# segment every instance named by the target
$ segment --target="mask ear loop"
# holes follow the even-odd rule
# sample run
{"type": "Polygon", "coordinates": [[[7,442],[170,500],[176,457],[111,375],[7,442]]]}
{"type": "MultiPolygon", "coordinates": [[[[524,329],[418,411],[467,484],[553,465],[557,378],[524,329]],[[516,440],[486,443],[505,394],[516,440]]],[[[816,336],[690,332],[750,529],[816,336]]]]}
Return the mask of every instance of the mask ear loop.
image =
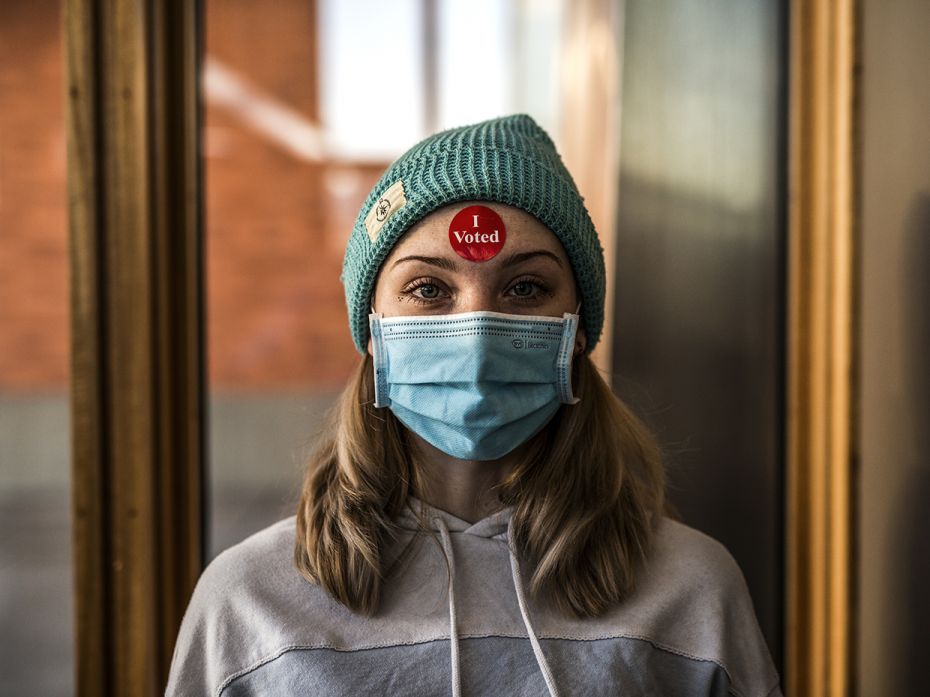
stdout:
{"type": "Polygon", "coordinates": [[[580,312],[581,302],[579,301],[578,305],[574,314],[578,317],[578,321],[580,322],[580,312]]]}
{"type": "Polygon", "coordinates": [[[387,357],[384,348],[380,314],[372,313],[369,317],[369,328],[372,345],[372,357],[374,376],[374,408],[380,408],[390,405],[387,370],[387,357]]]}
{"type": "Polygon", "coordinates": [[[573,405],[579,402],[580,398],[573,395],[571,380],[571,371],[573,359],[573,351],[579,319],[577,315],[566,313],[561,340],[556,360],[556,367],[558,378],[558,384],[559,396],[562,403],[573,405]]]}

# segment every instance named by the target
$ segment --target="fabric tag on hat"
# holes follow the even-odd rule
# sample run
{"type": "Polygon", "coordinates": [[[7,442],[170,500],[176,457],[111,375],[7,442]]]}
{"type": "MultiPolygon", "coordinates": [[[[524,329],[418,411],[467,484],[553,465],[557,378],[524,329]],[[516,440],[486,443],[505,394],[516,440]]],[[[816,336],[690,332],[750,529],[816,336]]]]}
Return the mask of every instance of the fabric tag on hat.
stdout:
{"type": "Polygon", "coordinates": [[[383,226],[393,214],[407,203],[403,186],[402,180],[398,180],[388,188],[374,204],[365,218],[365,224],[369,238],[374,242],[383,226]]]}

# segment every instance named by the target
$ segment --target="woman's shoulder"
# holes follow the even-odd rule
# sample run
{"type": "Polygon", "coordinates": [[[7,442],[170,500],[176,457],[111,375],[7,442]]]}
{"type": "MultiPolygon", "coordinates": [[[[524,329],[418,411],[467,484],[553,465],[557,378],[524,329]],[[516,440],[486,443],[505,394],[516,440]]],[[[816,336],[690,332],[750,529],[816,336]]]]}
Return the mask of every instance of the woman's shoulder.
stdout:
{"type": "MultiPolygon", "coordinates": [[[[200,576],[190,601],[187,614],[193,617],[208,617],[228,625],[225,632],[242,630],[241,621],[248,619],[247,630],[252,639],[273,636],[276,643],[281,640],[282,620],[293,617],[299,612],[309,619],[319,616],[328,617],[333,613],[340,613],[344,608],[318,585],[302,576],[295,565],[296,519],[292,516],[273,524],[225,550],[209,563],[200,576]]],[[[315,629],[312,623],[301,626],[304,635],[315,629]]],[[[313,638],[308,635],[301,639],[313,638]]]]}
{"type": "Polygon", "coordinates": [[[634,591],[602,616],[569,622],[552,619],[553,624],[541,623],[546,636],[617,641],[631,661],[643,665],[662,666],[664,678],[684,681],[706,679],[708,675],[725,676],[721,684],[732,694],[759,697],[779,694],[777,673],[758,623],[749,591],[738,563],[724,545],[708,535],[685,524],[663,517],[657,521],[646,560],[637,573],[634,591]]]}
{"type": "Polygon", "coordinates": [[[768,648],[759,626],[753,603],[741,568],[726,547],[714,538],[681,522],[664,517],[657,524],[650,553],[638,579],[635,593],[619,607],[617,616],[625,626],[641,633],[641,637],[662,650],[715,663],[724,668],[736,692],[744,694],[766,694],[779,681],[768,648]]]}
{"type": "Polygon", "coordinates": [[[222,552],[210,562],[199,578],[185,613],[175,646],[167,695],[214,694],[238,674],[260,664],[285,646],[313,640],[320,629],[318,618],[327,614],[335,603],[321,588],[303,578],[294,566],[295,518],[291,517],[275,523],[222,552]],[[295,623],[294,618],[302,614],[308,621],[295,623]]]}
{"type": "Polygon", "coordinates": [[[201,586],[217,590],[224,590],[251,586],[269,577],[273,578],[283,568],[292,567],[295,541],[295,515],[272,524],[219,553],[204,569],[198,582],[198,591],[201,586]]]}
{"type": "Polygon", "coordinates": [[[679,521],[664,517],[657,524],[648,557],[637,581],[637,589],[630,601],[663,609],[651,615],[659,626],[665,624],[670,628],[676,627],[684,619],[691,619],[698,627],[715,628],[720,635],[736,626],[742,631],[758,630],[754,607],[744,575],[737,561],[725,546],[713,537],[679,521]]]}
{"type": "Polygon", "coordinates": [[[686,587],[691,591],[708,592],[728,592],[741,591],[745,584],[742,572],[736,560],[725,546],[713,537],[682,522],[663,516],[657,524],[646,573],[662,575],[670,580],[687,580],[686,587]]]}

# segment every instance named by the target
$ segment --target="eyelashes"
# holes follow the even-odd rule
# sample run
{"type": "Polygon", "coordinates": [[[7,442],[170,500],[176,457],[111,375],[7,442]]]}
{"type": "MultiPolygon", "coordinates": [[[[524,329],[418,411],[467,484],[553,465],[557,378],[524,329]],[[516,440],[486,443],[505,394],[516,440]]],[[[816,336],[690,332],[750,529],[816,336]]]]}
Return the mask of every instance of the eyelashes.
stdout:
{"type": "MultiPolygon", "coordinates": [[[[435,305],[448,300],[448,293],[443,283],[434,278],[426,276],[413,280],[403,288],[401,298],[419,305],[435,305]],[[426,297],[416,292],[435,294],[431,297],[426,297]]],[[[548,285],[536,277],[530,276],[523,276],[514,281],[508,289],[509,297],[517,303],[538,303],[543,297],[551,297],[552,293],[548,285]],[[529,294],[522,293],[510,294],[513,289],[521,288],[531,290],[529,294]]]]}
{"type": "Polygon", "coordinates": [[[441,287],[441,283],[435,279],[428,276],[424,276],[407,284],[401,291],[401,297],[405,300],[421,305],[431,305],[444,299],[439,294],[444,293],[448,296],[448,292],[441,287]],[[431,297],[424,297],[428,293],[431,297]]]}

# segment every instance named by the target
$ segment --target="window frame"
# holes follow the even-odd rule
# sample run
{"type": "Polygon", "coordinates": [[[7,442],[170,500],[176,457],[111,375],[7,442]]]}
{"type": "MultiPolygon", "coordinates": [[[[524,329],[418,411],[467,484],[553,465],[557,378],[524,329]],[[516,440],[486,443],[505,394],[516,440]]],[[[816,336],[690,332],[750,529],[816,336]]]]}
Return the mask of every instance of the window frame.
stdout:
{"type": "Polygon", "coordinates": [[[202,209],[200,72],[202,38],[200,1],[65,0],[62,17],[66,56],[72,363],[71,384],[76,693],[82,695],[163,694],[178,629],[191,592],[203,566],[205,462],[202,209]]]}

